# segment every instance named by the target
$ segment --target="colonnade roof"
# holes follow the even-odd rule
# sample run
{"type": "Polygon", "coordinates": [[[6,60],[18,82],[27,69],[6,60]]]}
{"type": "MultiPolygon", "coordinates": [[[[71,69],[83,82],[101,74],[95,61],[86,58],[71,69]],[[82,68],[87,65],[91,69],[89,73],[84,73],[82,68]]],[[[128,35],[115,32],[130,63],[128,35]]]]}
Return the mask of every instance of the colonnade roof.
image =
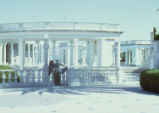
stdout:
{"type": "Polygon", "coordinates": [[[101,23],[97,23],[81,22],[24,22],[22,23],[8,23],[0,24],[0,33],[15,32],[33,32],[52,31],[66,31],[87,32],[108,32],[118,33],[122,34],[124,32],[120,31],[119,24],[113,24],[101,23]]]}

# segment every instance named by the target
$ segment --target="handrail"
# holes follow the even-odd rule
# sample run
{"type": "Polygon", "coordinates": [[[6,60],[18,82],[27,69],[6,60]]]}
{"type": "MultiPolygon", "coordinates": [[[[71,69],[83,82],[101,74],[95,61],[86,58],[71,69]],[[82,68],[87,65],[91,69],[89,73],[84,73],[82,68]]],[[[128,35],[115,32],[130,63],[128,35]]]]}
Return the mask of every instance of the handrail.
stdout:
{"type": "Polygon", "coordinates": [[[10,23],[0,24],[0,33],[5,32],[21,32],[26,31],[24,32],[35,31],[46,31],[59,30],[63,30],[80,31],[98,31],[103,32],[101,31],[110,32],[120,32],[119,25],[117,24],[112,24],[100,23],[96,23],[80,22],[26,22],[22,23],[10,23]]]}

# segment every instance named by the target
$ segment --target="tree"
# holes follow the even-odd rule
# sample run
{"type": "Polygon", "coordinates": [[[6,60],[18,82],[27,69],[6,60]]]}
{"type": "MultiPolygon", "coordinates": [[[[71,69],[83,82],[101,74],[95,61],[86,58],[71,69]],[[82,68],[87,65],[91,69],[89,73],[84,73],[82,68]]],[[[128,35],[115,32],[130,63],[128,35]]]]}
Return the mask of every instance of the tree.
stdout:
{"type": "Polygon", "coordinates": [[[154,38],[156,33],[157,32],[156,27],[153,28],[154,38]]]}
{"type": "Polygon", "coordinates": [[[158,34],[155,26],[153,29],[154,36],[154,40],[159,40],[159,32],[158,34]]]}

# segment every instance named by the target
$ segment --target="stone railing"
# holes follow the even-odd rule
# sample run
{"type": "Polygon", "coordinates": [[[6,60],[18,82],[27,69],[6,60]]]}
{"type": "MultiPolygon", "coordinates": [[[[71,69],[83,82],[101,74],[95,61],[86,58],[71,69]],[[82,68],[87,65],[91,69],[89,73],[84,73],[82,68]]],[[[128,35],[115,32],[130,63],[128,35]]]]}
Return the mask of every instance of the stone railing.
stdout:
{"type": "Polygon", "coordinates": [[[95,23],[79,22],[26,22],[24,23],[12,23],[4,24],[0,24],[0,32],[21,32],[38,31],[48,31],[59,30],[63,31],[61,30],[82,31],[97,31],[114,32],[120,32],[120,29],[118,24],[113,24],[99,23],[95,23]]]}
{"type": "Polygon", "coordinates": [[[22,70],[5,70],[1,71],[3,70],[0,71],[2,74],[0,85],[2,87],[28,87],[37,86],[46,85],[46,83],[43,83],[42,80],[42,69],[24,69],[22,70]]]}
{"type": "MultiPolygon", "coordinates": [[[[61,85],[66,86],[73,86],[92,85],[96,85],[116,83],[118,79],[117,73],[118,75],[118,70],[115,68],[82,68],[76,69],[70,68],[72,69],[68,69],[66,73],[62,74],[61,75],[61,85]]],[[[0,71],[2,74],[2,78],[0,82],[0,87],[32,87],[49,86],[54,85],[54,79],[52,73],[51,76],[45,78],[42,74],[43,74],[42,69],[24,69],[22,70],[9,70],[0,71]],[[44,80],[45,79],[47,80],[44,80]]]]}
{"type": "Polygon", "coordinates": [[[116,68],[111,68],[105,67],[107,68],[102,67],[104,68],[85,68],[73,69],[73,68],[68,70],[67,73],[67,77],[66,75],[68,85],[78,85],[76,86],[81,85],[79,86],[84,85],[92,85],[105,84],[109,84],[118,82],[118,74],[119,70],[116,68]]]}

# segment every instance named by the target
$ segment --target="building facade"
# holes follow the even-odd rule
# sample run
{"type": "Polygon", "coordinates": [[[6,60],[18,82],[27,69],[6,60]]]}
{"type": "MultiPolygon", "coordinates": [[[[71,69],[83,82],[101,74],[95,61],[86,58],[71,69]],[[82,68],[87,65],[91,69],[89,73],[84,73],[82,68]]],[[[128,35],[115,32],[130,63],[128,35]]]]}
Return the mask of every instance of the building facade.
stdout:
{"type": "Polygon", "coordinates": [[[150,51],[152,42],[149,40],[133,40],[131,41],[121,41],[121,46],[120,44],[121,51],[120,51],[122,56],[121,65],[125,65],[132,66],[132,65],[137,66],[143,66],[145,63],[146,62],[150,59],[150,51]]]}
{"type": "Polygon", "coordinates": [[[45,22],[39,22],[35,23],[22,23],[4,24],[0,24],[0,65],[10,65],[14,66],[16,65],[22,67],[38,67],[44,65],[44,59],[45,55],[43,54],[44,48],[43,49],[44,43],[44,34],[47,34],[49,42],[48,62],[51,60],[58,60],[62,63],[70,67],[79,67],[83,66],[94,67],[101,67],[120,66],[120,36],[122,33],[119,28],[119,25],[115,24],[93,23],[79,23],[45,22]]]}

